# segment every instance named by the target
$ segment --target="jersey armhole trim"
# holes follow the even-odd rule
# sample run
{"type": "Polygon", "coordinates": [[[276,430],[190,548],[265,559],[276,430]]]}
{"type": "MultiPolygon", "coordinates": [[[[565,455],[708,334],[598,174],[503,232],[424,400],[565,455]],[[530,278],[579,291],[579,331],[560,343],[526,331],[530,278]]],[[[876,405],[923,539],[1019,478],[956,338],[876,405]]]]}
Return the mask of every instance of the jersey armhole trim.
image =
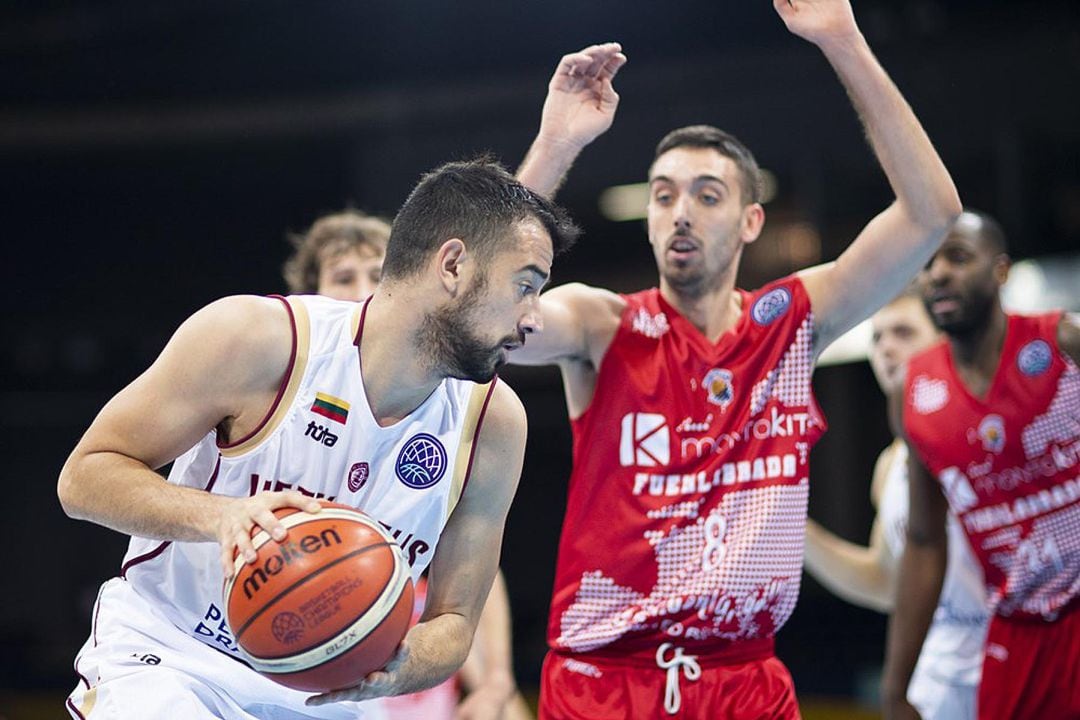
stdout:
{"type": "Polygon", "coordinates": [[[245,437],[232,444],[217,446],[221,455],[227,458],[234,458],[249,452],[263,442],[280,424],[290,409],[301,384],[308,360],[310,340],[310,322],[306,307],[301,300],[293,297],[271,296],[283,302],[288,313],[293,336],[292,349],[289,364],[274,401],[259,425],[245,437]]]}
{"type": "Polygon", "coordinates": [[[471,472],[478,439],[486,411],[497,382],[497,378],[484,385],[477,385],[472,389],[461,434],[462,439],[457,454],[449,492],[446,517],[449,518],[459,501],[467,485],[471,472]]]}

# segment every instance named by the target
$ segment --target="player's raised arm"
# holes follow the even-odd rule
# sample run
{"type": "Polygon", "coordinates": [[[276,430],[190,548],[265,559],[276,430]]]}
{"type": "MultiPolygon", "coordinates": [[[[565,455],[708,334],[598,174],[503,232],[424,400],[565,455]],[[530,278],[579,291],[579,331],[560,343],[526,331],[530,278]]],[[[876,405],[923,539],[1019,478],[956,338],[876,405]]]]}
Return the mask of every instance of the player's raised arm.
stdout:
{"type": "Polygon", "coordinates": [[[551,197],[561,184],[567,172],[581,150],[611,126],[620,99],[611,82],[626,60],[618,43],[605,43],[591,46],[564,56],[560,61],[550,81],[542,113],[540,130],[516,175],[521,182],[542,195],[551,197]]]}
{"type": "Polygon", "coordinates": [[[254,557],[248,533],[255,524],[283,537],[284,530],[270,511],[275,507],[294,506],[317,511],[318,503],[295,492],[261,494],[255,498],[233,499],[167,483],[154,469],[174,460],[216,427],[243,426],[254,427],[270,405],[288,365],[292,340],[289,319],[280,300],[251,297],[233,297],[215,302],[192,316],[180,327],[153,365],[106,404],[71,454],[60,473],[57,492],[66,513],[74,518],[89,520],[118,531],[146,538],[187,541],[218,541],[222,547],[222,565],[228,576],[235,546],[254,557]]]}
{"type": "Polygon", "coordinates": [[[426,606],[420,623],[410,630],[404,642],[406,649],[383,670],[372,673],[357,687],[310,698],[308,704],[316,705],[345,700],[358,700],[416,692],[439,684],[452,675],[464,662],[498,567],[504,524],[521,473],[526,436],[526,416],[519,399],[507,385],[499,383],[494,390],[479,437],[473,466],[466,489],[441,535],[431,567],[426,606]]]}
{"type": "Polygon", "coordinates": [[[909,493],[909,516],[905,549],[899,563],[895,607],[888,626],[885,666],[882,681],[882,699],[886,718],[893,720],[918,716],[906,698],[908,686],[939,600],[946,570],[948,537],[946,531],[947,503],[939,485],[913,450],[908,459],[909,493]]]}
{"type": "Polygon", "coordinates": [[[774,0],[774,6],[790,31],[819,47],[838,75],[862,121],[874,151],[897,198],[888,208],[874,218],[835,262],[802,276],[812,301],[817,329],[816,348],[820,350],[899,293],[931,255],[962,209],[953,181],[914,113],[872,53],[856,23],[849,0],[774,0]]]}

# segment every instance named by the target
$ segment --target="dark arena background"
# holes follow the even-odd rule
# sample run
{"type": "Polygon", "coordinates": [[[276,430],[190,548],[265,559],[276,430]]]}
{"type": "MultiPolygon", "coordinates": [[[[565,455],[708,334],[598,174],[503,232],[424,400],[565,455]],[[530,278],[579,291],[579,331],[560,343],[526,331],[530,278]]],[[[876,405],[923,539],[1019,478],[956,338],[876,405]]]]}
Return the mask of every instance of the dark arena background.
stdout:
{"type": "MultiPolygon", "coordinates": [[[[75,682],[72,661],[88,630],[96,588],[119,569],[126,537],[64,516],[56,497],[56,476],[68,453],[104,402],[148,365],[183,318],[211,300],[228,294],[281,292],[288,231],[301,231],[317,216],[349,205],[391,218],[420,173],[444,161],[488,150],[515,168],[533,138],[548,79],[560,56],[596,41],[619,40],[630,60],[615,81],[622,100],[613,128],[582,154],[558,197],[587,231],[575,250],[556,262],[554,282],[583,281],[629,292],[655,283],[655,267],[641,220],[614,220],[599,202],[607,188],[643,181],[657,140],[673,127],[702,122],[727,128],[751,147],[773,182],[765,233],[744,257],[740,285],[751,288],[801,267],[832,259],[891,196],[840,84],[818,50],[788,33],[769,2],[491,2],[206,2],[43,0],[0,7],[0,287],[5,307],[0,362],[0,431],[4,439],[6,506],[0,646],[0,719],[64,717],[63,699],[75,682]]],[[[1011,290],[1019,306],[1078,305],[1080,229],[1080,5],[1072,1],[862,0],[854,8],[872,47],[920,118],[951,171],[965,203],[999,217],[1030,283],[1011,290]]],[[[512,602],[515,673],[526,698],[535,699],[569,464],[570,435],[557,371],[510,369],[503,376],[521,395],[530,417],[530,444],[519,492],[509,518],[502,560],[512,602]]],[[[838,600],[806,576],[799,605],[778,640],[778,652],[793,674],[806,717],[875,718],[886,618],[838,600]]],[[[814,385],[831,429],[814,451],[810,515],[847,538],[865,542],[872,517],[867,491],[874,458],[889,440],[883,401],[866,362],[856,359],[819,368],[814,385]]]]}

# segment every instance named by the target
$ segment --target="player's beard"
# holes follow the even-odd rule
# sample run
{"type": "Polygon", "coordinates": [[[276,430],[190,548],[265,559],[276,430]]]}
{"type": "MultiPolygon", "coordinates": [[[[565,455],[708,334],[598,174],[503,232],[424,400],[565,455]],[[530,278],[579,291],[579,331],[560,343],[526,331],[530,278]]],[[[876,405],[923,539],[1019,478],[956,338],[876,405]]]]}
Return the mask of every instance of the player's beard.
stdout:
{"type": "Polygon", "coordinates": [[[485,340],[476,333],[479,323],[473,319],[487,284],[486,275],[480,275],[475,282],[457,301],[436,309],[425,317],[421,329],[420,343],[423,350],[442,375],[479,383],[486,383],[493,379],[499,367],[505,363],[502,351],[504,345],[519,343],[523,338],[512,335],[503,338],[494,343],[485,340]]]}
{"type": "Polygon", "coordinates": [[[689,298],[699,298],[720,288],[726,269],[736,260],[738,248],[737,231],[737,224],[722,241],[723,246],[710,248],[704,242],[700,243],[700,255],[696,262],[680,265],[665,259],[662,265],[662,274],[667,284],[680,295],[689,298]]]}
{"type": "Polygon", "coordinates": [[[935,327],[953,337],[960,338],[966,338],[979,333],[986,327],[993,310],[998,291],[998,287],[994,286],[991,291],[985,292],[978,290],[971,290],[961,295],[958,311],[945,316],[935,315],[932,309],[933,301],[928,297],[923,298],[924,306],[935,327]]]}

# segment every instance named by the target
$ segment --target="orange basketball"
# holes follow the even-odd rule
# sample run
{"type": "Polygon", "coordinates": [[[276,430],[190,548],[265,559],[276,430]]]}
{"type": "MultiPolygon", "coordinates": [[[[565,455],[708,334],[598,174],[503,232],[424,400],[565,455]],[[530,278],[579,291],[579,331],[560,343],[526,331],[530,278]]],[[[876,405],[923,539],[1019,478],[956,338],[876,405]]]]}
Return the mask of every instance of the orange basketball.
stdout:
{"type": "Polygon", "coordinates": [[[373,519],[357,509],[323,501],[323,509],[314,515],[291,507],[274,511],[289,533],[281,544],[260,529],[252,535],[258,558],[252,565],[237,559],[234,575],[224,586],[226,617],[246,661],[257,671],[286,686],[305,691],[322,692],[350,687],[386,664],[409,629],[414,591],[408,566],[396,542],[373,519]]]}

